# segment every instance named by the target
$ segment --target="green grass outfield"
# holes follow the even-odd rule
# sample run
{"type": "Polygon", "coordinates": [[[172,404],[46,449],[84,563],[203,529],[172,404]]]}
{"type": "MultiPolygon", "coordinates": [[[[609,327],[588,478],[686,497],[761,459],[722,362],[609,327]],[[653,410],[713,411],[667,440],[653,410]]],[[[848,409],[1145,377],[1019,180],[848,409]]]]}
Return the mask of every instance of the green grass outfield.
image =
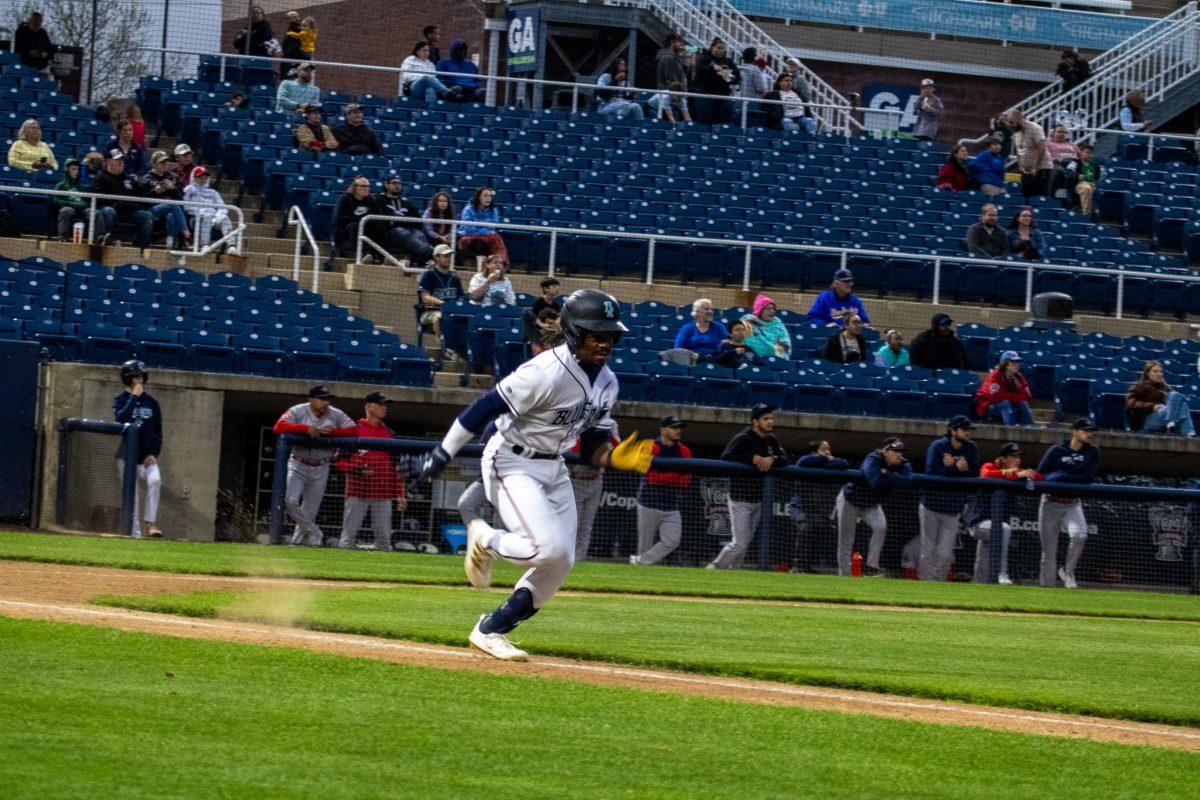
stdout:
{"type": "MultiPolygon", "coordinates": [[[[534,653],[704,673],[906,694],[987,704],[1200,726],[1200,624],[1188,622],[960,612],[786,606],[607,596],[558,597],[513,636],[534,653]]],[[[287,590],[194,593],[143,598],[98,598],[96,602],[136,609],[197,616],[278,622],[316,629],[463,646],[477,615],[496,607],[505,593],[441,587],[406,587],[393,589],[287,590]]]]}
{"type": "Polygon", "coordinates": [[[6,800],[121,798],[127,800],[312,797],[327,800],[507,798],[677,798],[687,800],[786,798],[1018,798],[1175,800],[1200,783],[1200,757],[1182,752],[729,702],[519,677],[435,670],[313,653],[0,618],[0,674],[22,677],[0,682],[0,781],[6,800]]]}
{"type": "MultiPolygon", "coordinates": [[[[1200,596],[1135,592],[1046,590],[1035,587],[1006,587],[891,580],[850,580],[829,576],[743,571],[714,571],[665,567],[643,568],[607,563],[584,563],[577,565],[565,588],[576,590],[889,605],[921,607],[998,610],[1200,621],[1200,596]]],[[[383,581],[466,586],[461,557],[213,543],[168,542],[7,532],[0,534],[0,558],[212,575],[267,575],[340,580],[383,581]]],[[[494,568],[497,585],[511,585],[521,572],[503,561],[494,568]]]]}

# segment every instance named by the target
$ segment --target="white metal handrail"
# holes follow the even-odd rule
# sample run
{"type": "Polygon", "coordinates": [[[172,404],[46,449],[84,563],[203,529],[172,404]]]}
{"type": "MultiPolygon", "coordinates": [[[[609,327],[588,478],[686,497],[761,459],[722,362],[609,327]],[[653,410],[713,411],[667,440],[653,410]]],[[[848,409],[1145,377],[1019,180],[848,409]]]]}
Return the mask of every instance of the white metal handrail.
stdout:
{"type": "MultiPolygon", "coordinates": [[[[1116,277],[1117,293],[1114,312],[1116,319],[1123,319],[1124,285],[1125,279],[1170,280],[1200,285],[1200,275],[1180,275],[1029,261],[1025,262],[957,256],[818,245],[792,244],[752,240],[641,233],[614,230],[607,228],[579,228],[533,225],[502,222],[481,224],[476,221],[438,220],[438,224],[451,225],[453,234],[450,246],[455,247],[458,226],[466,225],[504,230],[550,234],[549,253],[547,268],[549,276],[554,276],[557,264],[558,237],[562,235],[581,236],[600,236],[646,242],[648,247],[646,284],[653,285],[654,251],[656,242],[671,242],[744,248],[742,287],[743,291],[750,291],[752,255],[754,249],[765,250],[837,254],[844,268],[852,255],[932,263],[933,269],[931,299],[933,306],[940,303],[940,281],[942,265],[946,263],[1009,268],[1022,267],[1026,268],[1026,311],[1031,310],[1034,277],[1035,271],[1051,271],[1116,277]]],[[[365,226],[369,221],[389,221],[395,223],[425,223],[422,217],[400,217],[388,215],[366,215],[359,220],[359,238],[363,238],[365,226]]],[[[361,265],[361,245],[356,255],[361,265]]]]}
{"type": "Polygon", "coordinates": [[[293,204],[288,211],[286,224],[289,226],[296,225],[296,235],[293,268],[293,280],[299,285],[301,273],[301,266],[302,248],[305,238],[312,251],[313,259],[312,292],[319,293],[319,277],[321,270],[320,251],[314,236],[301,209],[293,204]]]}
{"type": "MultiPolygon", "coordinates": [[[[211,204],[159,198],[99,194],[88,192],[73,192],[39,188],[4,185],[0,184],[0,193],[24,194],[74,198],[81,197],[89,199],[87,244],[94,245],[95,218],[99,201],[108,200],[124,203],[136,203],[150,206],[167,204],[182,206],[186,209],[199,207],[212,208],[211,204]]],[[[230,233],[226,234],[201,249],[198,245],[198,237],[194,232],[192,250],[167,250],[169,254],[180,258],[182,264],[187,258],[204,256],[217,250],[227,243],[234,242],[233,253],[240,254],[243,250],[243,236],[245,229],[244,214],[239,207],[227,204],[221,205],[231,217],[236,217],[237,224],[232,227],[230,233]]],[[[200,218],[196,216],[197,225],[200,218]]]]}
{"type": "Polygon", "coordinates": [[[1152,160],[1155,146],[1155,139],[1161,139],[1200,142],[1200,135],[1175,134],[1171,133],[1155,133],[1140,131],[1125,131],[1121,129],[1107,128],[1070,128],[1071,133],[1083,133],[1088,135],[1083,140],[1093,141],[1101,135],[1112,135],[1120,137],[1143,137],[1148,139],[1147,158],[1152,160]]]}

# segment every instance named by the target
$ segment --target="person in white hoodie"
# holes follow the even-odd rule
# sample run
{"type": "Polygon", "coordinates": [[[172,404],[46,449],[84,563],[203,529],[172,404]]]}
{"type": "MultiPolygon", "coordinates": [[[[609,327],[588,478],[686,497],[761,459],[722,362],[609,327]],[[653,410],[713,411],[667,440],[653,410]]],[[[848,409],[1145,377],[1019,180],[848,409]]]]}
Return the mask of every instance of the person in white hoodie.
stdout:
{"type": "MultiPolygon", "coordinates": [[[[204,166],[197,166],[192,171],[190,184],[184,189],[183,199],[188,203],[186,207],[190,225],[195,229],[195,240],[198,248],[202,249],[210,243],[213,226],[219,227],[223,238],[231,232],[232,224],[227,212],[223,199],[217,191],[209,186],[210,177],[209,172],[204,166]]],[[[235,253],[237,248],[229,248],[235,253]]]]}
{"type": "Polygon", "coordinates": [[[430,59],[430,48],[428,42],[422,41],[415,45],[411,55],[405,58],[401,65],[402,75],[402,84],[405,91],[415,99],[431,104],[438,99],[460,100],[462,93],[461,87],[448,87],[436,76],[436,66],[430,59]]]}

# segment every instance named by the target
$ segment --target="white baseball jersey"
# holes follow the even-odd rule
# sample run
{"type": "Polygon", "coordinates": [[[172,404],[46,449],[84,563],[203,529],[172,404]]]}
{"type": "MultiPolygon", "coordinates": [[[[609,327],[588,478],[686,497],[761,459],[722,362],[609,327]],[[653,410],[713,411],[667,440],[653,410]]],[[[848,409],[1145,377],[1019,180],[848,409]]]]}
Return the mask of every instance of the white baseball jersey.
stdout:
{"type": "MultiPolygon", "coordinates": [[[[316,415],[309,404],[305,402],[291,407],[281,415],[281,422],[310,426],[323,431],[341,430],[345,428],[354,427],[355,423],[342,411],[332,406],[321,416],[316,415]]],[[[291,452],[297,458],[308,461],[328,461],[332,455],[332,450],[325,448],[315,448],[302,445],[293,445],[291,452]]]]}
{"type": "Polygon", "coordinates": [[[590,428],[612,431],[615,427],[610,414],[618,396],[618,382],[613,372],[606,366],[602,367],[593,383],[565,344],[544,352],[523,364],[498,384],[497,391],[510,410],[499,417],[496,423],[501,436],[510,443],[544,454],[563,453],[572,446],[582,432],[590,428]]]}

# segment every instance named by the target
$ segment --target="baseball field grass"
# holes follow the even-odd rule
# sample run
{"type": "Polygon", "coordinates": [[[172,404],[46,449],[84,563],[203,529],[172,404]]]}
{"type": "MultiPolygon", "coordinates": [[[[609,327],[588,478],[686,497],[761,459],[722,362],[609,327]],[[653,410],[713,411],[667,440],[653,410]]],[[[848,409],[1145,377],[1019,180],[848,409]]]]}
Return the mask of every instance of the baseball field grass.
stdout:
{"type": "MultiPolygon", "coordinates": [[[[930,583],[899,580],[849,580],[831,576],[743,571],[712,571],[668,567],[638,568],[620,564],[578,563],[565,588],[583,591],[904,606],[920,608],[970,609],[1200,621],[1200,596],[1140,592],[1044,590],[1036,587],[1009,587],[930,583]]],[[[461,557],[232,544],[155,541],[0,532],[0,559],[8,559],[212,575],[251,575],[462,586],[466,584],[461,557]]],[[[517,568],[502,562],[495,567],[496,585],[511,585],[521,573],[517,568]]]]}
{"type": "MultiPolygon", "coordinates": [[[[773,605],[600,595],[558,597],[513,636],[532,653],[703,673],[893,693],[1011,707],[1200,726],[1200,624],[1190,622],[962,612],[773,605]]],[[[322,630],[462,646],[478,614],[495,608],[505,594],[444,587],[405,587],[389,589],[219,591],[137,598],[98,597],[100,604],[183,615],[272,622],[322,630]]]]}
{"type": "Polygon", "coordinates": [[[122,632],[76,625],[0,619],[0,674],[22,678],[0,681],[0,781],[6,800],[121,798],[127,800],[312,797],[334,800],[481,798],[768,798],[953,797],[962,800],[1009,797],[1178,799],[1200,783],[1200,757],[1178,751],[907,722],[873,717],[721,701],[522,677],[429,669],[293,650],[122,632]]]}

